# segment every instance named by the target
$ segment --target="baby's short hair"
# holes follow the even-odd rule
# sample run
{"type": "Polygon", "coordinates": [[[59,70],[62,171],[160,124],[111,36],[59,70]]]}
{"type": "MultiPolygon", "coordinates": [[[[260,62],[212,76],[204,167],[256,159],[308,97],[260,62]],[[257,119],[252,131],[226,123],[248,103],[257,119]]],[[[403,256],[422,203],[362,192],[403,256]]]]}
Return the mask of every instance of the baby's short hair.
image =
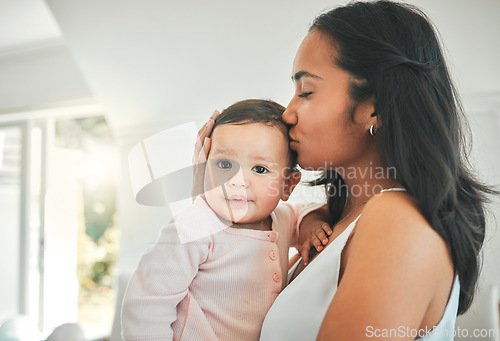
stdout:
{"type": "MultiPolygon", "coordinates": [[[[247,99],[235,103],[224,110],[222,112],[216,119],[212,132],[219,125],[229,124],[238,125],[257,123],[262,123],[269,126],[278,127],[288,141],[288,136],[289,126],[283,121],[282,117],[285,107],[271,100],[251,99],[247,99]]],[[[289,148],[289,165],[291,170],[297,170],[297,153],[293,150],[289,148]]]]}

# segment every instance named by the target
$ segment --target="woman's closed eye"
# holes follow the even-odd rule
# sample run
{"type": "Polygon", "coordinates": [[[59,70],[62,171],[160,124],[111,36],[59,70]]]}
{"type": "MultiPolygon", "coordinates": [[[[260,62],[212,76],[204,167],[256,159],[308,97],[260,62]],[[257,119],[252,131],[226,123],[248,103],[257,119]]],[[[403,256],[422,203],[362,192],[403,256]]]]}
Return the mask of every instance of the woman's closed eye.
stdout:
{"type": "Polygon", "coordinates": [[[255,166],[252,168],[252,172],[253,171],[259,174],[264,174],[269,172],[269,170],[263,166],[255,166]]]}
{"type": "Polygon", "coordinates": [[[300,93],[298,96],[298,97],[303,98],[305,98],[312,94],[312,92],[302,92],[304,93],[300,93]]]}

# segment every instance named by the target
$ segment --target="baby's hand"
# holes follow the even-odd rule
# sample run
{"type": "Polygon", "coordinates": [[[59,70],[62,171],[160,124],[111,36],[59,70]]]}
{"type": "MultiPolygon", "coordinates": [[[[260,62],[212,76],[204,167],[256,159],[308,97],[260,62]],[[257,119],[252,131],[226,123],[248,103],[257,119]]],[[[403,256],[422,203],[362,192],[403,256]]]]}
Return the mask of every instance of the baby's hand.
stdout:
{"type": "Polygon", "coordinates": [[[318,221],[320,225],[312,228],[308,234],[301,238],[299,234],[299,251],[305,266],[308,264],[310,258],[314,257],[314,255],[322,251],[328,243],[328,236],[332,234],[330,226],[326,223],[318,221]],[[314,248],[310,249],[312,245],[314,248]]]}
{"type": "Polygon", "coordinates": [[[318,253],[323,250],[324,246],[328,244],[328,236],[332,235],[332,230],[326,222],[326,207],[323,207],[306,215],[302,220],[299,229],[299,235],[298,242],[299,252],[305,265],[308,264],[310,257],[310,252],[318,253]],[[311,245],[314,247],[311,249],[311,245]]]}

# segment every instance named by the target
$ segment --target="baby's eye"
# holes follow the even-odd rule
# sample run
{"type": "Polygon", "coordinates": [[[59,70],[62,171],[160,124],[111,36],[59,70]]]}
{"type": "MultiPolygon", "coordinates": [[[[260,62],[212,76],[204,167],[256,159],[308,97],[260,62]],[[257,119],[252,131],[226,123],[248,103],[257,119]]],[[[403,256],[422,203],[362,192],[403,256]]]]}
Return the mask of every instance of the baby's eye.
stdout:
{"type": "Polygon", "coordinates": [[[230,161],[226,160],[218,160],[216,164],[218,168],[226,170],[232,168],[232,165],[230,161]]]}
{"type": "Polygon", "coordinates": [[[253,171],[259,174],[264,174],[268,172],[269,172],[269,170],[262,166],[255,166],[252,168],[252,172],[253,171]]]}
{"type": "Polygon", "coordinates": [[[299,93],[298,97],[303,98],[305,98],[312,94],[312,92],[304,92],[300,94],[299,93]]]}

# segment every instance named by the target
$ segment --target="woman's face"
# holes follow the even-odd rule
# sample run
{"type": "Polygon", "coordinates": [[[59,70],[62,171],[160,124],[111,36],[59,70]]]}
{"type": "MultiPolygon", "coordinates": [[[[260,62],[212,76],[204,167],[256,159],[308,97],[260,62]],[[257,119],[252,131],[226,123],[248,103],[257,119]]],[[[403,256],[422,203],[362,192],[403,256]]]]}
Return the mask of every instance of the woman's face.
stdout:
{"type": "Polygon", "coordinates": [[[292,77],[296,88],[294,96],[283,115],[284,122],[292,125],[289,134],[291,140],[290,147],[298,152],[298,163],[302,168],[320,170],[327,168],[356,166],[373,146],[373,138],[369,133],[370,124],[375,123],[373,101],[369,100],[356,105],[354,119],[357,124],[351,123],[350,114],[354,107],[349,95],[349,86],[352,79],[348,73],[337,66],[333,62],[336,52],[330,40],[325,34],[318,31],[312,31],[305,38],[300,46],[294,61],[292,77]]]}

